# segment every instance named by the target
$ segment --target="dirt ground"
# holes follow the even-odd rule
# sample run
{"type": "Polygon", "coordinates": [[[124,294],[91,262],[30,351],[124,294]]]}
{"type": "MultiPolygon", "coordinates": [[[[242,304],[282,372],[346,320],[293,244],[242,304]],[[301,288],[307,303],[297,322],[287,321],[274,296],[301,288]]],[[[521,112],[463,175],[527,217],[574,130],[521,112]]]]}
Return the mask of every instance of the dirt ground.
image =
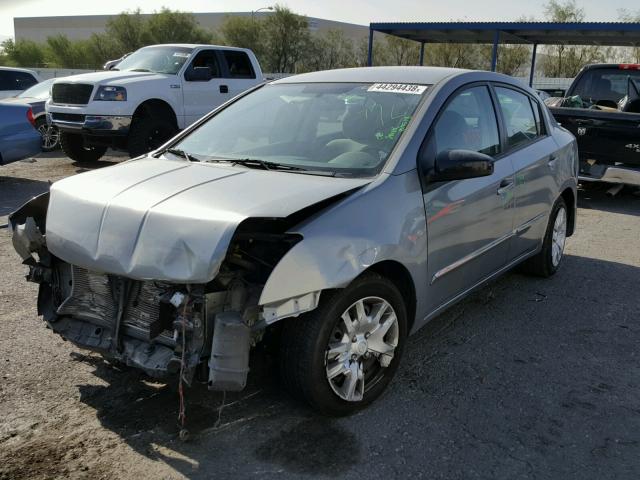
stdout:
{"type": "Polygon", "coordinates": [[[24,281],[25,270],[12,248],[5,217],[29,197],[47,189],[47,182],[122,160],[119,156],[91,165],[75,164],[57,153],[0,167],[0,464],[1,480],[65,478],[77,479],[270,478],[325,478],[536,479],[638,479],[640,470],[640,198],[628,190],[611,200],[598,188],[581,192],[577,234],[569,240],[562,270],[552,279],[542,280],[511,273],[470,297],[411,337],[399,371],[386,396],[356,416],[336,420],[320,417],[280,392],[270,357],[259,354],[253,358],[248,389],[238,394],[219,395],[198,386],[187,391],[187,423],[191,436],[185,443],[178,438],[177,415],[178,399],[175,387],[150,380],[134,370],[123,371],[61,340],[50,332],[36,314],[37,286],[24,281]]]}

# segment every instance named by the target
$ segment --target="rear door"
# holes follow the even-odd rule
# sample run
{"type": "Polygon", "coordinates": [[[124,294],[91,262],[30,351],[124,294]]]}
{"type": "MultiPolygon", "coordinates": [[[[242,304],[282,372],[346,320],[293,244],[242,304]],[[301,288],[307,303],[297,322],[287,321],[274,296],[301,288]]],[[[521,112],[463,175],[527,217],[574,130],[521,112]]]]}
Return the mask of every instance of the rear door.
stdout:
{"type": "Polygon", "coordinates": [[[503,267],[507,263],[509,243],[513,227],[513,200],[514,172],[510,159],[502,155],[496,113],[488,84],[477,84],[455,92],[440,112],[421,150],[421,154],[433,158],[441,151],[449,149],[460,149],[477,151],[495,157],[494,173],[486,177],[428,184],[424,188],[424,200],[426,212],[429,257],[428,264],[430,311],[444,305],[503,267]]]}
{"type": "Polygon", "coordinates": [[[224,84],[227,88],[229,98],[239,94],[252,87],[258,83],[257,77],[257,73],[254,68],[251,60],[245,51],[237,50],[221,50],[220,54],[223,60],[223,76],[225,80],[224,84]]]}
{"type": "Polygon", "coordinates": [[[194,122],[224,102],[229,96],[224,87],[225,82],[222,77],[222,69],[217,49],[205,49],[198,52],[193,58],[191,62],[183,74],[183,90],[185,121],[186,127],[194,122]],[[207,81],[199,81],[187,80],[189,70],[196,67],[207,67],[210,69],[212,78],[207,81]]]}
{"type": "Polygon", "coordinates": [[[548,129],[538,100],[521,89],[508,85],[495,85],[494,89],[503,126],[503,142],[505,146],[505,153],[510,160],[515,170],[515,183],[513,192],[515,199],[514,222],[514,233],[508,258],[512,260],[537,248],[545,232],[548,215],[556,193],[559,187],[556,183],[556,176],[557,159],[554,153],[558,148],[553,138],[547,134],[548,129]]]}

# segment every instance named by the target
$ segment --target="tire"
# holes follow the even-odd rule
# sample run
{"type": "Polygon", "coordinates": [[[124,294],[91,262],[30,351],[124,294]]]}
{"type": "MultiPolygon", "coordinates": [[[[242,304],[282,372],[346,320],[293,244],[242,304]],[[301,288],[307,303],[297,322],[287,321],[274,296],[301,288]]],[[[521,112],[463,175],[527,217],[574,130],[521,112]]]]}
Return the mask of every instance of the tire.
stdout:
{"type": "Polygon", "coordinates": [[[152,110],[149,114],[136,116],[133,121],[129,133],[127,148],[130,156],[132,158],[145,154],[159,147],[176,134],[177,130],[171,119],[167,118],[165,113],[152,110]]]}
{"type": "Polygon", "coordinates": [[[50,152],[55,150],[59,148],[60,142],[60,132],[56,126],[47,123],[45,118],[39,118],[36,122],[36,128],[40,134],[42,138],[42,143],[41,148],[43,152],[50,152]]]}
{"type": "Polygon", "coordinates": [[[562,260],[566,238],[568,213],[564,200],[560,196],[553,206],[545,234],[541,251],[539,253],[523,262],[521,269],[524,273],[547,278],[555,274],[559,268],[562,260]]]}
{"type": "Polygon", "coordinates": [[[353,281],[346,289],[323,292],[320,304],[316,309],[297,318],[288,319],[283,326],[280,349],[280,374],[283,385],[293,396],[306,402],[312,407],[325,415],[334,416],[350,415],[362,409],[380,397],[395,374],[403,352],[407,334],[407,315],[403,297],[392,282],[377,274],[366,274],[353,281]],[[357,322],[360,301],[364,311],[370,314],[386,304],[386,308],[379,322],[357,322]],[[343,314],[356,321],[351,324],[351,333],[347,333],[348,329],[343,314]],[[393,355],[379,355],[380,351],[386,351],[393,355]],[[352,377],[359,381],[348,382],[352,377]],[[366,330],[372,333],[366,337],[366,330]]]}
{"type": "Polygon", "coordinates": [[[85,146],[83,138],[81,134],[62,132],[60,136],[60,146],[63,152],[71,159],[78,162],[92,162],[97,161],[106,153],[107,147],[105,146],[85,146]]]}

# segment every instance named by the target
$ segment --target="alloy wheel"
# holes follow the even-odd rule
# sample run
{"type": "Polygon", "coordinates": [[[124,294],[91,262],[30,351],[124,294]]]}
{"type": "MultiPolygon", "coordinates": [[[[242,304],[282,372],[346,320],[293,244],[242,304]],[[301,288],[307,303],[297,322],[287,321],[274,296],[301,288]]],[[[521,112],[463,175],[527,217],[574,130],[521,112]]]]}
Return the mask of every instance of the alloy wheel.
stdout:
{"type": "Polygon", "coordinates": [[[557,213],[553,228],[552,239],[552,262],[554,267],[558,266],[562,258],[566,239],[567,221],[567,217],[565,208],[560,208],[557,213]]]}
{"type": "Polygon", "coordinates": [[[399,328],[397,316],[391,304],[380,297],[366,297],[355,302],[342,314],[331,334],[325,355],[326,377],[334,393],[344,400],[351,402],[362,401],[365,392],[381,379],[392,360],[399,340],[399,328]]]}

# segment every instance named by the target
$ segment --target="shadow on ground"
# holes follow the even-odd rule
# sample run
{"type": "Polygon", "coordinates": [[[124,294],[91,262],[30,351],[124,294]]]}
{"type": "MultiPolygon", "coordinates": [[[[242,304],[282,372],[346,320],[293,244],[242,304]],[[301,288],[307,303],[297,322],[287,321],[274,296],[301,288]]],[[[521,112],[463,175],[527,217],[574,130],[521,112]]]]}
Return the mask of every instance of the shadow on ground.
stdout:
{"type": "Polygon", "coordinates": [[[617,213],[640,216],[640,188],[626,186],[619,194],[614,197],[607,196],[607,191],[611,188],[611,184],[589,183],[582,184],[578,192],[578,206],[582,208],[606,211],[613,213],[617,213]]]}
{"type": "Polygon", "coordinates": [[[376,478],[423,475],[429,478],[625,478],[640,467],[640,368],[636,359],[640,330],[637,321],[640,299],[628,293],[640,289],[640,267],[568,255],[560,272],[550,280],[538,279],[511,273],[480,290],[433,321],[409,339],[402,365],[388,393],[362,413],[341,420],[321,417],[279,391],[274,360],[263,352],[253,356],[249,385],[244,392],[226,395],[198,386],[187,390],[187,427],[192,434],[188,442],[178,440],[176,388],[150,381],[134,370],[120,371],[93,356],[78,355],[78,360],[92,362],[96,375],[107,382],[107,386],[79,385],[81,401],[95,409],[101,424],[121,437],[141,455],[164,462],[188,478],[227,478],[297,476],[356,478],[376,478]],[[602,292],[603,279],[607,279],[607,292],[602,292]]]}

